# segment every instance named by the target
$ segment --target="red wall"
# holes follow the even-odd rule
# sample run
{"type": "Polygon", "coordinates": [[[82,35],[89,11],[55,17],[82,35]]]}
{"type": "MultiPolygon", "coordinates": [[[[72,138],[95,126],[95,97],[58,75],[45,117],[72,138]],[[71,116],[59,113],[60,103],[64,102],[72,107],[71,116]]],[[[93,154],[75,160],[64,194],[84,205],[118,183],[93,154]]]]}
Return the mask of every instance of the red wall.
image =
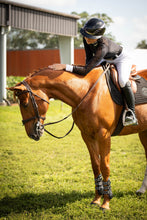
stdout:
{"type": "MultiPolygon", "coordinates": [[[[7,51],[7,76],[13,75],[16,76],[26,76],[33,72],[34,70],[45,67],[51,64],[56,63],[60,63],[59,49],[55,49],[53,50],[36,50],[16,51],[7,51]]],[[[85,54],[84,49],[75,49],[74,54],[74,64],[84,65],[85,63],[85,54]]]]}

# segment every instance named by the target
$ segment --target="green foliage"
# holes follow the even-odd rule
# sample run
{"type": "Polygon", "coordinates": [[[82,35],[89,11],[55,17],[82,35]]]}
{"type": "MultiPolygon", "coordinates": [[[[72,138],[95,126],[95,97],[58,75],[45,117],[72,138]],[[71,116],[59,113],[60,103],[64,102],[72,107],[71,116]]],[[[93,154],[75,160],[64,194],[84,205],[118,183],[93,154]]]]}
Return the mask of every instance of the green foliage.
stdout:
{"type": "MultiPolygon", "coordinates": [[[[20,82],[25,78],[23,77],[22,77],[11,76],[7,77],[7,86],[8,88],[11,87],[15,86],[18,82],[20,82]]],[[[14,102],[13,93],[11,91],[7,90],[7,98],[9,101],[9,102],[13,103],[14,102]]]]}
{"type": "Polygon", "coordinates": [[[37,32],[32,32],[32,31],[16,29],[12,28],[11,32],[8,33],[8,35],[7,46],[9,50],[13,49],[17,49],[21,50],[26,49],[31,49],[29,48],[33,49],[37,48],[38,44],[37,43],[37,32]]]}
{"type": "MultiPolygon", "coordinates": [[[[70,135],[60,141],[46,134],[44,134],[40,141],[36,142],[28,138],[22,125],[21,120],[21,116],[18,105],[11,107],[0,107],[0,128],[1,126],[0,138],[0,219],[27,220],[47,220],[51,219],[56,220],[93,220],[97,219],[106,220],[143,220],[147,219],[147,193],[138,198],[134,192],[141,186],[146,165],[145,160],[144,150],[140,143],[136,134],[122,137],[113,137],[112,141],[110,166],[111,170],[111,180],[114,197],[111,201],[110,206],[111,210],[104,213],[96,206],[91,206],[90,203],[94,196],[94,180],[88,151],[84,143],[76,126],[70,135]]],[[[62,118],[70,112],[70,107],[64,104],[62,107],[60,101],[51,102],[46,121],[54,121],[62,118]]],[[[70,127],[72,122],[71,118],[59,125],[54,125],[48,128],[52,132],[57,135],[61,135],[67,131],[70,127]]]]}
{"type": "Polygon", "coordinates": [[[8,33],[7,47],[9,50],[14,49],[24,50],[29,49],[36,49],[40,47],[40,46],[43,48],[58,48],[58,36],[53,35],[45,33],[41,33],[33,31],[23,30],[16,29],[12,28],[11,32],[8,33]]]}
{"type": "Polygon", "coordinates": [[[147,41],[146,40],[142,40],[142,41],[138,43],[136,48],[141,49],[147,49],[147,41]]]}

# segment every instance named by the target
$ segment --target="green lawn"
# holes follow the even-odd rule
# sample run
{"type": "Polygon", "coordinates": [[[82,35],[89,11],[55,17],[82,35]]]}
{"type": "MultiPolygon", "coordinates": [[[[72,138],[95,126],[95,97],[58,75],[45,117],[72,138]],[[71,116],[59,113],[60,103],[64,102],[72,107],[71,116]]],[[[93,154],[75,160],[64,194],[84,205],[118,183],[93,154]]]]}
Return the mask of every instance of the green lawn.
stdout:
{"type": "MultiPolygon", "coordinates": [[[[20,111],[17,105],[12,107],[0,107],[0,219],[9,219],[16,220],[27,219],[42,220],[49,219],[58,220],[67,219],[85,220],[106,219],[110,220],[116,219],[147,220],[147,193],[140,197],[136,196],[135,192],[141,185],[144,175],[146,163],[145,159],[144,150],[139,140],[137,135],[133,135],[121,137],[112,137],[111,158],[110,164],[111,170],[111,175],[112,189],[114,197],[111,201],[110,206],[111,210],[104,213],[97,207],[89,205],[94,196],[94,180],[88,151],[84,143],[76,126],[70,135],[63,139],[58,140],[46,134],[44,134],[40,141],[36,142],[28,138],[22,125],[20,111]]],[[[61,106],[59,101],[51,102],[46,121],[54,121],[60,119],[70,113],[70,108],[66,105],[61,106]]],[[[59,125],[54,125],[48,128],[53,133],[60,136],[67,132],[71,125],[72,119],[67,120],[59,125]]]]}

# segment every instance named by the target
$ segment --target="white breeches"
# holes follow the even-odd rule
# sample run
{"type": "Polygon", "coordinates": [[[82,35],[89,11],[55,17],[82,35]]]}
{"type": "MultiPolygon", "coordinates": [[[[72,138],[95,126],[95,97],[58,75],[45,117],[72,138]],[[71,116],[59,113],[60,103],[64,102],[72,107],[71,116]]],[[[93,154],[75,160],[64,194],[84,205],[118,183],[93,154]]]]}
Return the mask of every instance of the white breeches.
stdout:
{"type": "Polygon", "coordinates": [[[128,82],[131,70],[132,65],[132,61],[130,56],[125,53],[125,51],[122,51],[122,52],[116,59],[112,60],[106,60],[104,59],[100,62],[105,61],[106,61],[106,62],[115,64],[116,67],[118,72],[119,79],[119,83],[121,88],[125,87],[126,83],[128,82]]]}

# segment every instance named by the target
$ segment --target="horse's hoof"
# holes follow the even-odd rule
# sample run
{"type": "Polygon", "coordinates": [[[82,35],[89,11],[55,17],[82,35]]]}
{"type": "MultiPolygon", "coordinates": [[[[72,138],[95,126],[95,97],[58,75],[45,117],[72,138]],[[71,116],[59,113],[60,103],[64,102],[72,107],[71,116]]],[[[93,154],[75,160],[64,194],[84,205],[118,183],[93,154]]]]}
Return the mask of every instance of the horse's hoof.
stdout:
{"type": "Polygon", "coordinates": [[[90,204],[96,206],[98,206],[99,208],[100,204],[98,203],[91,202],[90,204]]]}
{"type": "Polygon", "coordinates": [[[143,193],[139,191],[136,191],[136,195],[139,196],[143,195],[143,193]]]}
{"type": "Polygon", "coordinates": [[[100,207],[100,209],[103,213],[103,215],[106,211],[110,210],[105,208],[100,207]]]}
{"type": "Polygon", "coordinates": [[[108,207],[105,208],[101,206],[100,209],[101,210],[102,210],[104,214],[105,212],[110,210],[110,208],[108,207]]]}

